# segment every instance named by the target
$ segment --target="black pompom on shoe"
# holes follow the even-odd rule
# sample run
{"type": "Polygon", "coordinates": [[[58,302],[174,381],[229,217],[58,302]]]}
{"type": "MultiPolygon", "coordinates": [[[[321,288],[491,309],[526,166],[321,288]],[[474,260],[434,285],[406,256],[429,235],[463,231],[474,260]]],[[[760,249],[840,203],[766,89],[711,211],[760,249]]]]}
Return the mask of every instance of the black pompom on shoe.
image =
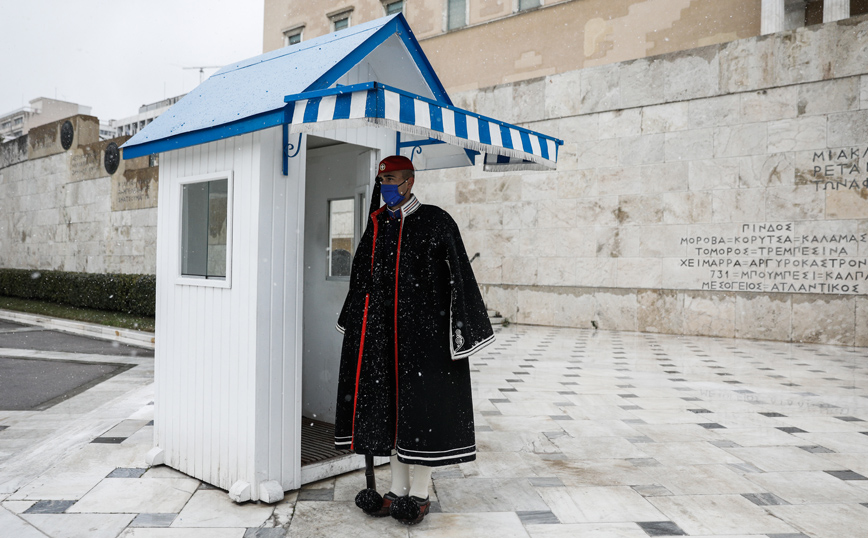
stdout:
{"type": "Polygon", "coordinates": [[[408,496],[400,497],[391,504],[390,514],[394,519],[403,520],[415,519],[419,513],[419,506],[408,496]]]}
{"type": "Polygon", "coordinates": [[[423,499],[415,496],[409,496],[407,497],[401,497],[391,503],[390,515],[405,524],[410,525],[414,525],[420,523],[430,510],[430,502],[428,498],[423,499]]]}
{"type": "Polygon", "coordinates": [[[384,504],[384,499],[375,489],[367,488],[360,491],[355,498],[355,504],[366,513],[371,514],[380,511],[384,504]]]}
{"type": "Polygon", "coordinates": [[[356,497],[356,505],[364,511],[368,515],[374,517],[384,517],[389,516],[392,503],[398,498],[394,493],[388,492],[382,497],[373,489],[368,488],[359,492],[356,497]]]}

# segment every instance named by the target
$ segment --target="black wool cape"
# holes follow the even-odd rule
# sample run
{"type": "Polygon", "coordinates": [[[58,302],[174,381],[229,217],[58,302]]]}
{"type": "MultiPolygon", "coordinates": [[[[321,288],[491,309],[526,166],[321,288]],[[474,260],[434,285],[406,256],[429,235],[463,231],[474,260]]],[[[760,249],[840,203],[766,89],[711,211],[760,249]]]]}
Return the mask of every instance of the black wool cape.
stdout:
{"type": "Polygon", "coordinates": [[[338,385],[335,432],[335,447],[377,456],[396,454],[402,463],[439,466],[475,460],[476,449],[468,356],[494,341],[493,332],[457,226],[448,213],[436,206],[420,204],[413,196],[402,209],[403,218],[391,219],[385,206],[373,213],[353,259],[349,291],[336,327],[344,334],[338,385]]]}

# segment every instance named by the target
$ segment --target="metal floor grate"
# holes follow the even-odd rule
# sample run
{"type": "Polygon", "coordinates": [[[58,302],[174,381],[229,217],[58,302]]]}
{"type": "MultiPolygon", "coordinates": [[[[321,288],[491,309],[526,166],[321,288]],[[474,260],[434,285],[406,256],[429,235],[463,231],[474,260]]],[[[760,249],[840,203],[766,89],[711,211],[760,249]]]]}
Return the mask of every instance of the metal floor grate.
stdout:
{"type": "Polygon", "coordinates": [[[334,425],[306,417],[302,417],[301,446],[301,465],[303,466],[318,462],[351,454],[349,450],[336,450],[334,446],[334,425]]]}

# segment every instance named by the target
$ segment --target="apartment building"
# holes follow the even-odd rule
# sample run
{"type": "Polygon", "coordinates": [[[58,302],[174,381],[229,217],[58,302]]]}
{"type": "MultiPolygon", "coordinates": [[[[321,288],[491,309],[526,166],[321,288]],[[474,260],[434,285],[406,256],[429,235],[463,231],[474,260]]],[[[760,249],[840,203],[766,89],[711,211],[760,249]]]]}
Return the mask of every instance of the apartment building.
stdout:
{"type": "Polygon", "coordinates": [[[28,133],[30,129],[56,121],[63,118],[75,115],[90,115],[91,107],[69,102],[43,97],[39,97],[29,101],[29,105],[14,110],[0,116],[0,139],[9,140],[28,133]]]}
{"type": "Polygon", "coordinates": [[[169,98],[149,104],[145,104],[140,107],[138,114],[115,120],[110,120],[109,125],[115,136],[132,136],[181,99],[185,94],[169,98]]]}

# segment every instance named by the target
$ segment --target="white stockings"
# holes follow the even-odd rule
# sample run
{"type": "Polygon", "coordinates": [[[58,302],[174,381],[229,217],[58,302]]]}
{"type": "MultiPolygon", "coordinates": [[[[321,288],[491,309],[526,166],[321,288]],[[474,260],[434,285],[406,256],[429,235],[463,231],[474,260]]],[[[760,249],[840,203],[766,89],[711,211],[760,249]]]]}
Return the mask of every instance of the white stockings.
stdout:
{"type": "Polygon", "coordinates": [[[417,464],[414,465],[412,486],[409,495],[424,499],[428,498],[428,485],[430,481],[432,472],[432,467],[417,464]]]}
{"type": "Polygon", "coordinates": [[[428,485],[430,481],[432,471],[431,467],[420,465],[414,465],[412,485],[410,479],[410,465],[399,462],[396,455],[390,456],[390,466],[392,481],[390,491],[399,497],[409,495],[418,497],[424,499],[428,497],[428,485]]]}
{"type": "Polygon", "coordinates": [[[398,460],[397,456],[393,454],[390,458],[390,463],[391,477],[392,481],[390,491],[399,497],[405,496],[409,494],[410,486],[410,474],[409,465],[402,463],[398,460]]]}

